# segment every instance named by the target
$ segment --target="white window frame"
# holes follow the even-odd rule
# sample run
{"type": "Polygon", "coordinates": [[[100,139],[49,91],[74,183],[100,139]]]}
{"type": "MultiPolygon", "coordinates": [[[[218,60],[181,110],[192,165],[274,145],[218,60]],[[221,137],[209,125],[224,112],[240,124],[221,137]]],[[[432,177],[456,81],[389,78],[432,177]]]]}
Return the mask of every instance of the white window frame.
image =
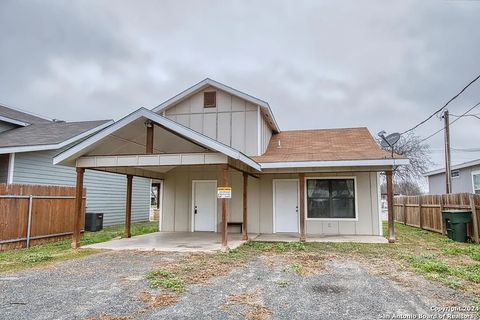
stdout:
{"type": "Polygon", "coordinates": [[[357,180],[357,176],[335,176],[333,177],[305,177],[305,186],[304,184],[305,192],[304,198],[305,210],[305,220],[310,221],[308,220],[317,221],[359,221],[358,212],[358,203],[357,180]],[[334,179],[338,180],[353,179],[354,183],[355,211],[354,209],[355,218],[308,218],[308,193],[307,184],[308,180],[334,180],[334,179]]]}
{"type": "Polygon", "coordinates": [[[476,194],[475,193],[475,187],[474,176],[476,175],[480,175],[480,170],[476,170],[471,172],[472,189],[472,193],[476,194]]]}

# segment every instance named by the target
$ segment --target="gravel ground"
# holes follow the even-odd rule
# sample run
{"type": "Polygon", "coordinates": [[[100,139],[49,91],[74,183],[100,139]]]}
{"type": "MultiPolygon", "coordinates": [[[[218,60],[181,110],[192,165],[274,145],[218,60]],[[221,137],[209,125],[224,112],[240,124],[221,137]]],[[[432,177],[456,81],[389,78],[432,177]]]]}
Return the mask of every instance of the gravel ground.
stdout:
{"type": "Polygon", "coordinates": [[[0,319],[80,319],[99,318],[104,315],[137,319],[277,319],[374,319],[387,318],[392,315],[433,315],[432,307],[437,306],[443,307],[458,304],[462,306],[471,306],[471,297],[418,278],[418,286],[403,287],[395,282],[372,274],[358,262],[333,260],[327,262],[324,270],[314,275],[302,277],[280,265],[267,264],[259,257],[243,268],[235,270],[228,276],[214,279],[206,285],[189,286],[187,291],[176,304],[161,308],[151,308],[139,299],[143,292],[158,294],[158,290],[149,288],[144,278],[145,274],[163,262],[179,259],[182,254],[170,254],[122,252],[108,252],[90,256],[84,259],[59,263],[45,268],[14,273],[0,274],[0,319]]]}

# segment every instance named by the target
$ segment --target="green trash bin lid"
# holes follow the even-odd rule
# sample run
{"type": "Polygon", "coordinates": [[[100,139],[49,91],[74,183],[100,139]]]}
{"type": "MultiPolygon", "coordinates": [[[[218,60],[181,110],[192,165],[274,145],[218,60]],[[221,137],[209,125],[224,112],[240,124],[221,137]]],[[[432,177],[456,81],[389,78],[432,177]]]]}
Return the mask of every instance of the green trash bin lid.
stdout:
{"type": "Polygon", "coordinates": [[[461,210],[444,210],[443,212],[442,210],[442,215],[443,219],[449,219],[451,224],[462,223],[468,223],[472,222],[472,215],[471,211],[461,210]]]}

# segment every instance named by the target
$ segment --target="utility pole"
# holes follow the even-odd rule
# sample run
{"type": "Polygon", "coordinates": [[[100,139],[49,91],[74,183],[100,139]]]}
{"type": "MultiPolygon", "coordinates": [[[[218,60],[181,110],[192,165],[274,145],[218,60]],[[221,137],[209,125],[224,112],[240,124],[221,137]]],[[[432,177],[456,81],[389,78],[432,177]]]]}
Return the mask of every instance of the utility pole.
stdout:
{"type": "Polygon", "coordinates": [[[446,193],[449,194],[452,192],[451,185],[451,157],[450,142],[449,121],[449,114],[448,110],[445,110],[443,115],[444,121],[445,131],[444,129],[445,155],[445,177],[446,189],[446,193]]]}

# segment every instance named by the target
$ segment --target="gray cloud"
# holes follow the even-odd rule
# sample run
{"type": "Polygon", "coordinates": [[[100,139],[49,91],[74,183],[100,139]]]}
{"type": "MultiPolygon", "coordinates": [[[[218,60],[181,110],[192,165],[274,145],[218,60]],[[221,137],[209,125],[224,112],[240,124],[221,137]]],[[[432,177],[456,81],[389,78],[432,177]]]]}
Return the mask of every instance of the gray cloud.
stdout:
{"type": "MultiPolygon", "coordinates": [[[[415,124],[446,101],[479,72],[480,29],[475,26],[480,10],[480,3],[468,1],[374,1],[141,1],[105,1],[64,3],[59,1],[3,1],[0,5],[0,101],[54,117],[72,120],[76,119],[119,118],[141,106],[152,107],[205,77],[210,77],[269,101],[282,129],[328,127],[368,126],[372,133],[382,130],[402,131],[415,124]]],[[[471,118],[461,120],[452,126],[452,144],[458,148],[479,147],[475,133],[479,130],[480,120],[471,118]]],[[[480,83],[474,86],[450,107],[452,113],[458,114],[480,100],[480,83]]],[[[442,134],[430,139],[434,161],[441,163],[442,134]]],[[[434,119],[417,131],[424,137],[442,126],[440,120],[434,119]]],[[[480,154],[453,153],[455,163],[468,160],[480,154]]]]}

